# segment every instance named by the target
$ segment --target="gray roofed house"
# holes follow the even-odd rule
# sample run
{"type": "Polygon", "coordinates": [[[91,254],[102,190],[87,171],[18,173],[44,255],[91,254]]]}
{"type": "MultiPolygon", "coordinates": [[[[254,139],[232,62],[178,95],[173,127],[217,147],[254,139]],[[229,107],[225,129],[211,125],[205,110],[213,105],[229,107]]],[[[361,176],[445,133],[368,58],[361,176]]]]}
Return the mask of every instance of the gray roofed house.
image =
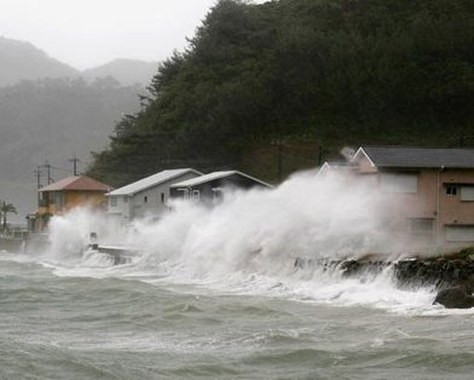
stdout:
{"type": "Polygon", "coordinates": [[[324,174],[328,172],[335,171],[339,172],[346,171],[352,171],[354,170],[356,166],[352,163],[347,161],[325,161],[321,167],[319,168],[318,175],[320,175],[324,174]]]}
{"type": "Polygon", "coordinates": [[[201,200],[205,202],[221,199],[223,189],[228,188],[234,188],[247,190],[253,188],[272,188],[271,185],[247,174],[234,170],[228,171],[220,171],[214,172],[198,177],[176,183],[170,186],[170,194],[171,198],[177,198],[201,200]]]}
{"type": "Polygon", "coordinates": [[[352,172],[369,186],[384,194],[387,201],[385,207],[391,211],[390,223],[399,221],[400,230],[409,231],[418,236],[422,235],[429,240],[433,240],[438,243],[462,245],[474,243],[474,148],[432,148],[393,146],[361,146],[349,161],[354,167],[352,172]]]}
{"type": "Polygon", "coordinates": [[[191,168],[186,168],[182,169],[178,169],[164,170],[155,174],[122,187],[114,190],[106,194],[110,196],[123,195],[133,195],[139,192],[141,192],[151,187],[167,182],[176,178],[179,178],[179,180],[183,180],[181,177],[185,174],[189,173],[193,173],[197,176],[201,176],[203,174],[191,168]]]}
{"type": "Polygon", "coordinates": [[[160,217],[164,212],[168,211],[168,207],[167,203],[170,195],[170,186],[174,183],[201,176],[200,172],[190,168],[164,170],[148,177],[114,190],[106,194],[109,200],[108,205],[108,215],[118,218],[123,222],[126,222],[136,218],[151,217],[160,217]]]}
{"type": "Polygon", "coordinates": [[[352,159],[353,162],[361,155],[365,155],[373,165],[380,168],[384,167],[405,168],[474,168],[474,149],[448,148],[431,148],[415,147],[393,146],[362,146],[357,150],[352,159]]]}

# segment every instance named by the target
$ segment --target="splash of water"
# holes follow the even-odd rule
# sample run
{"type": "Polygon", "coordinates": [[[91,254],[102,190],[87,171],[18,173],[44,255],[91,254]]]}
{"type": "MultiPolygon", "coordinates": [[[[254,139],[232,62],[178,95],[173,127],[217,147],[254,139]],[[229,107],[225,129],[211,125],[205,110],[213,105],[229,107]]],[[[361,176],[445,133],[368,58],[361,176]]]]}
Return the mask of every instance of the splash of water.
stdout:
{"type": "Polygon", "coordinates": [[[368,184],[351,181],[342,175],[317,176],[313,170],[293,176],[276,189],[227,192],[222,203],[214,208],[190,201],[178,201],[173,204],[174,210],[156,222],[136,221],[124,231],[101,215],[92,213],[88,210],[77,210],[63,217],[53,218],[51,225],[52,256],[57,260],[82,259],[85,266],[96,263],[98,267],[113,265],[105,259],[82,254],[90,232],[97,232],[102,242],[132,246],[142,252],[140,260],[129,270],[154,272],[158,275],[201,282],[210,286],[251,292],[260,291],[283,292],[299,298],[351,304],[361,302],[370,303],[414,305],[420,303],[429,304],[433,294],[429,288],[416,296],[395,288],[389,272],[372,278],[342,279],[338,273],[323,273],[317,270],[312,271],[309,278],[303,278],[301,273],[296,273],[293,264],[296,257],[341,259],[356,258],[372,252],[391,254],[400,248],[398,236],[395,240],[388,229],[383,228],[386,217],[383,197],[368,184]]]}
{"type": "Polygon", "coordinates": [[[171,260],[179,262],[195,275],[211,273],[225,275],[237,271],[269,273],[291,262],[295,257],[324,258],[339,258],[358,257],[369,252],[380,251],[387,247],[387,233],[380,228],[383,219],[380,195],[362,182],[350,185],[347,178],[342,176],[317,177],[314,171],[297,174],[274,190],[258,190],[228,193],[223,203],[212,209],[192,202],[179,202],[174,205],[175,211],[156,224],[135,223],[134,227],[137,232],[132,243],[148,254],[146,259],[158,261],[171,260]]]}
{"type": "Polygon", "coordinates": [[[159,222],[136,221],[125,231],[101,215],[85,209],[77,209],[62,217],[54,217],[50,225],[51,255],[58,257],[78,257],[87,243],[90,232],[98,232],[102,242],[132,246],[145,253],[144,261],[158,263],[168,260],[180,263],[194,273],[227,273],[242,270],[266,272],[271,267],[289,262],[296,257],[345,259],[358,257],[371,252],[395,252],[396,246],[395,241],[389,242],[390,232],[383,229],[383,200],[378,192],[362,182],[350,182],[347,177],[336,175],[319,178],[313,170],[292,177],[276,189],[270,190],[235,191],[226,193],[224,201],[216,207],[208,207],[191,201],[174,203],[174,211],[166,215],[159,222]]]}
{"type": "Polygon", "coordinates": [[[103,213],[87,208],[75,208],[63,216],[54,216],[51,220],[49,228],[49,236],[50,246],[46,255],[51,261],[66,262],[71,262],[80,261],[87,257],[84,255],[90,242],[90,234],[93,232],[98,233],[105,238],[104,242],[122,239],[123,232],[117,224],[107,219],[103,213]]]}

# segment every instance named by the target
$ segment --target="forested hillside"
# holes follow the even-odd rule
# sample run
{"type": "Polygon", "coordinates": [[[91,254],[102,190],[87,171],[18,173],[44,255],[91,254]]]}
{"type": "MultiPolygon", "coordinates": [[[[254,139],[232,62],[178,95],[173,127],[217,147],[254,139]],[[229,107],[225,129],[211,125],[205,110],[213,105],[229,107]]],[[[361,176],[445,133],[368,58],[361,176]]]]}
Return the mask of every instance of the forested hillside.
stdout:
{"type": "Polygon", "coordinates": [[[474,2],[470,0],[277,0],[258,5],[234,0],[220,0],[207,16],[185,52],[177,53],[162,64],[150,87],[151,96],[146,107],[137,113],[123,117],[116,127],[107,149],[96,154],[90,173],[116,186],[160,169],[178,166],[189,166],[204,170],[232,167],[246,170],[270,181],[297,169],[316,165],[322,153],[326,157],[333,155],[344,145],[377,144],[456,145],[461,141],[468,142],[474,135],[473,105],[474,85],[474,2]]]}
{"type": "Polygon", "coordinates": [[[79,71],[74,68],[48,56],[47,54],[30,43],[6,38],[0,36],[0,87],[14,84],[21,80],[34,80],[47,77],[55,78],[62,77],[75,77],[79,75],[79,71]]]}
{"type": "Polygon", "coordinates": [[[134,85],[138,83],[141,85],[147,85],[156,73],[158,65],[158,62],[148,62],[130,59],[117,59],[103,65],[90,69],[84,70],[81,74],[85,79],[90,80],[111,76],[117,80],[123,85],[127,86],[134,85]]]}
{"type": "MultiPolygon", "coordinates": [[[[58,180],[72,174],[72,166],[68,159],[76,156],[81,159],[81,169],[85,169],[91,150],[103,149],[107,142],[108,135],[113,132],[113,127],[123,114],[135,112],[140,108],[138,94],[146,91],[141,87],[121,87],[113,78],[104,78],[89,84],[80,79],[47,79],[35,81],[23,81],[15,85],[0,89],[0,197],[17,206],[19,218],[23,219],[26,213],[34,211],[36,207],[36,183],[34,172],[38,165],[43,165],[46,160],[55,167],[50,173],[53,180],[58,180]]],[[[47,184],[47,173],[43,168],[42,185],[47,184]]]]}

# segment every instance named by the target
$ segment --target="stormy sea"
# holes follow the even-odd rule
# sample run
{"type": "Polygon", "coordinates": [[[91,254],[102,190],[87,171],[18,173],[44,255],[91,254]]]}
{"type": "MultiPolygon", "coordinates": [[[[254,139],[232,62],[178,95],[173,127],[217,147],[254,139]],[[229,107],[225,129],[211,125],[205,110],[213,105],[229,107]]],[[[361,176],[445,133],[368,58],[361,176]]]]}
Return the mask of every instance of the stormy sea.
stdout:
{"type": "Polygon", "coordinates": [[[407,248],[384,233],[379,219],[380,201],[362,187],[347,194],[342,180],[316,181],[308,174],[292,178],[276,190],[229,194],[222,205],[212,208],[184,202],[174,205],[174,211],[161,220],[140,221],[125,229],[114,225],[92,211],[80,210],[52,220],[49,233],[49,247],[26,253],[0,252],[0,379],[150,379],[173,378],[298,379],[471,379],[474,372],[474,309],[452,310],[432,304],[436,293],[433,287],[401,287],[396,285],[390,265],[379,273],[346,278],[336,269],[323,271],[318,266],[295,267],[295,258],[341,258],[356,257],[371,251],[402,254],[407,248]],[[87,248],[90,231],[96,232],[102,244],[133,246],[127,259],[119,263],[106,254],[87,248]]]}

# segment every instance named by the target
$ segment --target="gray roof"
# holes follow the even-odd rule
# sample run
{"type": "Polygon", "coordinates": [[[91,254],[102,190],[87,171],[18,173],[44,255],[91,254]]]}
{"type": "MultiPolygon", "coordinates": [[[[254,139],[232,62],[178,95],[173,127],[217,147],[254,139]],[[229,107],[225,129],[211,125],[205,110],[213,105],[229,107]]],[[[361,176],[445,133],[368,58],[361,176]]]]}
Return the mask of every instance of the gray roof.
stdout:
{"type": "Polygon", "coordinates": [[[109,196],[128,195],[130,196],[147,189],[164,183],[179,177],[188,173],[193,173],[199,176],[203,174],[191,168],[185,168],[182,169],[165,170],[140,180],[117,189],[107,194],[109,196]]]}
{"type": "Polygon", "coordinates": [[[379,167],[408,168],[474,168],[474,149],[450,148],[429,148],[413,147],[391,146],[363,146],[358,150],[353,159],[361,154],[365,153],[375,166],[379,167]]]}
{"type": "Polygon", "coordinates": [[[182,187],[190,187],[198,185],[218,179],[225,178],[236,174],[250,179],[266,187],[272,188],[272,186],[254,177],[248,175],[239,171],[232,170],[230,171],[220,171],[214,172],[194,178],[177,183],[173,184],[171,187],[175,188],[182,187]]]}

